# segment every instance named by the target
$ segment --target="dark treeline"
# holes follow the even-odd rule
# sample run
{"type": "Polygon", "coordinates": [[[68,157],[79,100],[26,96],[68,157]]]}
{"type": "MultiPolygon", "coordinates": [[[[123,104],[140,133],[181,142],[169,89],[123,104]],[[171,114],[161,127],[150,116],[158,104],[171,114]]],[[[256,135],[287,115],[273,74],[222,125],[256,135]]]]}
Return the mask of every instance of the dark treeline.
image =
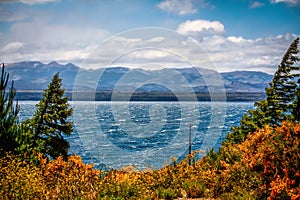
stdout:
{"type": "MultiPolygon", "coordinates": [[[[132,94],[124,92],[119,92],[114,94],[114,98],[112,100],[112,91],[97,91],[94,98],[92,100],[99,101],[128,101],[128,99],[131,101],[178,101],[178,99],[185,101],[194,101],[196,96],[198,101],[211,101],[211,95],[208,93],[197,93],[193,94],[181,93],[176,93],[176,96],[174,93],[152,92],[136,92],[132,94]]],[[[226,93],[226,101],[259,101],[265,98],[265,93],[247,93],[241,92],[239,93],[226,93]]],[[[24,101],[28,100],[35,101],[39,101],[42,96],[42,92],[34,91],[26,91],[18,92],[17,90],[16,99],[24,101]]],[[[87,92],[76,92],[77,97],[76,100],[84,101],[92,99],[90,97],[95,93],[87,92]]],[[[218,101],[224,101],[223,95],[219,94],[214,94],[214,96],[219,97],[218,101]]],[[[72,100],[72,92],[67,92],[65,93],[69,98],[69,100],[72,100]]]]}

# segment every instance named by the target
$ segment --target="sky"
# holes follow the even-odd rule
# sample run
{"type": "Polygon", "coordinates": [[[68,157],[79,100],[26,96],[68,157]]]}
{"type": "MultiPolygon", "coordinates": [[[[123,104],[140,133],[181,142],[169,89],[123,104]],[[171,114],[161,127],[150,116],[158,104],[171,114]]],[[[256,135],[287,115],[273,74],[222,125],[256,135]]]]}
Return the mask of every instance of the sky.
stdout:
{"type": "Polygon", "coordinates": [[[54,60],[63,64],[72,63],[84,68],[92,68],[107,67],[109,63],[125,66],[151,69],[151,63],[156,68],[179,67],[186,67],[188,62],[201,68],[201,61],[206,60],[213,63],[214,69],[220,72],[239,70],[252,70],[274,73],[281,59],[291,42],[300,35],[300,0],[76,0],[0,0],[0,61],[7,63],[26,61],[39,61],[46,63],[54,60]],[[192,45],[187,41],[193,41],[192,45]]]}

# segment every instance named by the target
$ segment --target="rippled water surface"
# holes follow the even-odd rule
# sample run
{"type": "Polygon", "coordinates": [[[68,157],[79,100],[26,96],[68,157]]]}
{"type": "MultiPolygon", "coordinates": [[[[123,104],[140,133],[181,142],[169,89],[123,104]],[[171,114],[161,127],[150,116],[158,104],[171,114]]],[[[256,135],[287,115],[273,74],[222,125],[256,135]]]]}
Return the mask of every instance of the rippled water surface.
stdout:
{"type": "MultiPolygon", "coordinates": [[[[71,136],[67,137],[70,143],[70,154],[77,154],[81,156],[86,163],[95,163],[99,166],[105,164],[106,166],[118,168],[125,165],[135,165],[140,168],[151,166],[156,168],[163,166],[165,162],[169,162],[169,157],[174,156],[180,159],[184,158],[188,152],[189,140],[189,133],[192,132],[192,150],[204,150],[203,154],[199,154],[199,158],[209,149],[214,148],[219,148],[231,126],[238,125],[242,116],[248,110],[253,108],[253,102],[147,102],[72,102],[70,103],[74,108],[74,113],[72,117],[74,121],[74,132],[71,136]]],[[[23,101],[19,103],[21,108],[19,117],[21,121],[32,116],[35,110],[36,101],[23,101]]]]}

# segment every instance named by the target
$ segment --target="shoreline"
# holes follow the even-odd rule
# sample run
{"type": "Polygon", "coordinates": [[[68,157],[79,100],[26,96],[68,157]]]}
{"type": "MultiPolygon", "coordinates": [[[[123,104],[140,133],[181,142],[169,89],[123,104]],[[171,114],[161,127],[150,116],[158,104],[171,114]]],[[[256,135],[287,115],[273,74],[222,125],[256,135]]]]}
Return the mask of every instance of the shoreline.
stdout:
{"type": "MultiPolygon", "coordinates": [[[[213,99],[211,99],[211,95],[207,92],[185,93],[179,92],[175,93],[169,92],[133,92],[135,93],[127,92],[103,91],[95,91],[97,92],[89,91],[80,91],[76,93],[76,101],[138,101],[189,101],[193,102],[198,101],[219,101],[224,102],[224,101],[233,102],[237,101],[240,102],[259,101],[265,98],[265,93],[255,93],[237,92],[233,93],[227,92],[225,97],[223,93],[212,93],[213,99]]],[[[23,91],[16,91],[16,98],[20,101],[38,101],[42,98],[43,91],[38,91],[30,90],[26,91],[22,90],[23,91]]],[[[72,97],[74,92],[68,91],[64,93],[68,96],[70,101],[72,101],[72,97]]]]}

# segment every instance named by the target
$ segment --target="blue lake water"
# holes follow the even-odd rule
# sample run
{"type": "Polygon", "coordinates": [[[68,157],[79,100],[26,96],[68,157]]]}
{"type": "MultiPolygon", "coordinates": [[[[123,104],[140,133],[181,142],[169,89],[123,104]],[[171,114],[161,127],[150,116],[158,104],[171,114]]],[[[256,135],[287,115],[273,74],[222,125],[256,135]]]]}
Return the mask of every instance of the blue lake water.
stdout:
{"type": "MultiPolygon", "coordinates": [[[[185,157],[188,153],[190,129],[192,134],[192,150],[204,150],[197,157],[201,157],[211,148],[218,149],[232,126],[238,125],[241,118],[248,110],[253,108],[253,102],[88,102],[85,101],[81,102],[69,102],[74,109],[72,119],[74,122],[74,133],[66,138],[70,143],[70,154],[76,154],[81,156],[86,163],[94,163],[98,166],[102,166],[118,168],[127,165],[134,165],[138,168],[152,167],[159,168],[169,161],[171,156],[181,159],[185,157]]],[[[35,111],[35,105],[39,102],[33,101],[21,101],[19,103],[21,108],[19,117],[21,121],[32,116],[35,111]]]]}

